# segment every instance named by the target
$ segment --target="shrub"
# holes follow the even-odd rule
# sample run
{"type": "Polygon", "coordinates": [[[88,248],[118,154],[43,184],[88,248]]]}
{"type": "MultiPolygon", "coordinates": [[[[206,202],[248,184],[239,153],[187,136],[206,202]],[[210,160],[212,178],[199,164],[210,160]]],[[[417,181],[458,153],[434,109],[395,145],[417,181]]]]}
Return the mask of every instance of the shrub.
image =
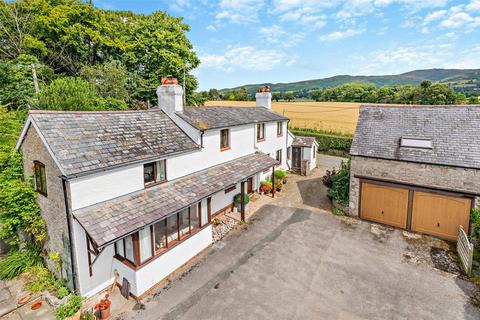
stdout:
{"type": "Polygon", "coordinates": [[[350,160],[347,162],[342,162],[341,168],[336,174],[331,177],[332,186],[327,191],[327,195],[336,200],[340,204],[347,207],[349,200],[349,194],[350,172],[350,160]]]}
{"type": "Polygon", "coordinates": [[[21,274],[31,267],[36,266],[42,266],[42,260],[38,250],[35,246],[29,245],[26,249],[22,250],[14,250],[8,253],[6,257],[0,261],[0,279],[11,279],[21,274]]]}
{"type": "Polygon", "coordinates": [[[333,177],[336,173],[335,169],[331,170],[333,171],[327,170],[325,174],[322,178],[322,182],[327,188],[331,188],[333,183],[332,180],[332,175],[333,177]]]}
{"type": "Polygon", "coordinates": [[[56,318],[60,320],[73,316],[81,308],[82,304],[82,300],[83,300],[81,296],[75,294],[71,296],[67,302],[61,305],[56,309],[55,314],[56,318]]]}
{"type": "Polygon", "coordinates": [[[31,280],[24,286],[32,293],[37,293],[45,291],[48,291],[60,299],[61,299],[69,294],[69,289],[65,287],[65,282],[56,278],[45,266],[41,265],[37,265],[30,268],[26,271],[26,276],[31,280]]]}
{"type": "Polygon", "coordinates": [[[304,136],[315,137],[317,142],[319,145],[318,150],[319,152],[340,154],[341,155],[348,155],[349,153],[353,138],[352,136],[341,133],[326,131],[312,129],[296,128],[290,128],[290,131],[294,134],[304,136]]]}
{"type": "Polygon", "coordinates": [[[276,179],[280,179],[282,180],[287,176],[285,171],[281,170],[276,170],[275,173],[275,177],[276,179]]]}
{"type": "Polygon", "coordinates": [[[471,233],[475,238],[480,240],[480,210],[473,208],[471,211],[471,216],[470,218],[472,231],[471,233]]]}
{"type": "MultiPolygon", "coordinates": [[[[234,203],[239,204],[241,201],[241,195],[240,193],[234,196],[234,203]]],[[[250,196],[246,193],[243,194],[244,198],[244,203],[247,204],[248,204],[250,200],[250,196]]]]}

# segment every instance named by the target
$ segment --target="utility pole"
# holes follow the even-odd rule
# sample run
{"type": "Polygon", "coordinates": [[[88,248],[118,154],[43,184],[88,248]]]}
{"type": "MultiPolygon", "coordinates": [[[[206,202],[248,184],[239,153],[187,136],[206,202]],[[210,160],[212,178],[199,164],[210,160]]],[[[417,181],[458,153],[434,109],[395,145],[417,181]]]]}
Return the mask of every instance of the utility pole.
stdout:
{"type": "Polygon", "coordinates": [[[39,88],[37,76],[35,64],[33,64],[31,65],[32,69],[32,74],[34,85],[35,92],[38,97],[39,93],[39,88]]]}

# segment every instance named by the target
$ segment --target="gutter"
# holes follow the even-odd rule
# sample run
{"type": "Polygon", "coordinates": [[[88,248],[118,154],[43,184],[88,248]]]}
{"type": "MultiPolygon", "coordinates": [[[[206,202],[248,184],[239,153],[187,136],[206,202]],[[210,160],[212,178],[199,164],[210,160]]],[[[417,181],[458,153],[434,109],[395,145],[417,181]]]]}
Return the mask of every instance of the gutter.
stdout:
{"type": "Polygon", "coordinates": [[[61,176],[62,182],[63,193],[64,197],[65,211],[67,221],[67,225],[69,242],[70,250],[71,270],[73,286],[73,291],[76,291],[77,287],[77,282],[76,263],[75,259],[73,242],[72,227],[71,216],[70,212],[69,207],[66,184],[67,180],[65,176],[61,176]]]}

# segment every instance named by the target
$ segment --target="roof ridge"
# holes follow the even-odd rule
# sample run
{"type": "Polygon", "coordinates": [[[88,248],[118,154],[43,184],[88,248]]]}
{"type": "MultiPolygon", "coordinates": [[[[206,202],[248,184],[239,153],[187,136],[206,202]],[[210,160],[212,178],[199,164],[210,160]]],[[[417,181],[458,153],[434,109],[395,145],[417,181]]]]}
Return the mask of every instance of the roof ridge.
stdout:
{"type": "Polygon", "coordinates": [[[153,109],[141,110],[114,110],[116,111],[110,110],[88,111],[76,111],[54,110],[29,110],[29,114],[81,114],[79,115],[88,114],[120,114],[135,113],[156,112],[160,111],[160,109],[155,109],[151,108],[153,109]]]}
{"type": "Polygon", "coordinates": [[[361,103],[360,108],[364,108],[369,107],[376,108],[380,107],[381,108],[413,108],[411,109],[418,108],[480,108],[480,105],[462,105],[458,104],[450,105],[422,105],[418,104],[410,105],[403,104],[405,105],[391,104],[392,105],[386,104],[362,104],[361,103]]]}

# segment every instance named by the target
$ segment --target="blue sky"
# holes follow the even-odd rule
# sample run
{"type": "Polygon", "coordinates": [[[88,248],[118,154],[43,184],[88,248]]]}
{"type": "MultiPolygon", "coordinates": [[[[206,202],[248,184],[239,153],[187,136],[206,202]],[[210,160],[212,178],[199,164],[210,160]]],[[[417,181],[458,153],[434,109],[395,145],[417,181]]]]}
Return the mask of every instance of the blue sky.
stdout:
{"type": "Polygon", "coordinates": [[[192,27],[188,35],[202,63],[193,73],[198,77],[200,89],[232,87],[249,83],[276,82],[287,82],[321,78],[340,74],[365,75],[396,74],[416,69],[437,68],[480,68],[480,0],[453,1],[447,0],[226,0],[163,0],[93,0],[96,6],[107,9],[120,10],[129,10],[140,13],[149,13],[156,10],[163,10],[174,16],[181,16],[192,27]]]}

